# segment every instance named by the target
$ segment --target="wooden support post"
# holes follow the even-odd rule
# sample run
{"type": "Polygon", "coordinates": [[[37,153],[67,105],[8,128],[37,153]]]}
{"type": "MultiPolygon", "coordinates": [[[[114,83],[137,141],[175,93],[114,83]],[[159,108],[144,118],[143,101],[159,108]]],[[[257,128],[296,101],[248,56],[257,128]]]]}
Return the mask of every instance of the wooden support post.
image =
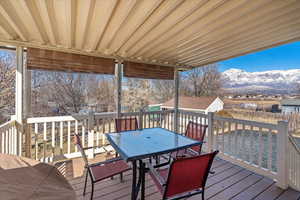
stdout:
{"type": "MultiPolygon", "coordinates": [[[[94,126],[95,122],[94,121],[94,113],[91,111],[90,110],[88,117],[88,147],[94,147],[94,126]]],[[[94,159],[94,148],[90,148],[88,151],[88,158],[92,159],[93,157],[94,159]]]]}
{"type": "Polygon", "coordinates": [[[209,112],[208,115],[208,143],[207,141],[208,147],[208,152],[212,152],[213,150],[213,142],[214,138],[213,131],[213,118],[214,114],[213,112],[209,112]]]}
{"type": "Polygon", "coordinates": [[[177,134],[178,130],[178,115],[179,117],[178,112],[179,96],[179,73],[177,68],[176,67],[174,74],[174,87],[175,91],[174,102],[174,130],[177,134]]]}
{"type": "Polygon", "coordinates": [[[277,143],[277,150],[278,148],[277,157],[277,170],[278,168],[277,177],[277,186],[283,189],[287,189],[288,185],[288,158],[287,154],[288,148],[288,142],[289,138],[288,134],[288,122],[286,121],[279,121],[278,124],[277,143]]]}
{"type": "Polygon", "coordinates": [[[121,117],[121,103],[122,87],[122,65],[121,61],[117,61],[119,62],[115,65],[115,73],[116,89],[115,99],[116,105],[116,110],[117,118],[121,117]]]}

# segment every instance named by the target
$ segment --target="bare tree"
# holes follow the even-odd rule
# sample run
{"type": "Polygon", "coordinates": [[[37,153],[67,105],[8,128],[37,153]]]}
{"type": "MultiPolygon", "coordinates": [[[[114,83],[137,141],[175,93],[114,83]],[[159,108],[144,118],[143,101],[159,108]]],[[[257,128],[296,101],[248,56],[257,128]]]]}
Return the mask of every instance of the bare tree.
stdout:
{"type": "Polygon", "coordinates": [[[127,111],[139,111],[140,109],[144,109],[148,104],[149,97],[151,88],[150,85],[150,81],[145,79],[129,78],[131,79],[127,79],[125,88],[123,91],[123,101],[127,111]]]}
{"type": "Polygon", "coordinates": [[[0,115],[0,120],[4,120],[6,118],[2,115],[7,115],[14,113],[14,106],[15,100],[14,102],[15,97],[14,93],[15,89],[15,55],[9,52],[5,52],[0,54],[0,114],[2,117],[0,115]]]}
{"type": "Polygon", "coordinates": [[[151,96],[153,99],[154,100],[159,102],[160,103],[166,102],[174,97],[174,81],[172,80],[151,80],[152,91],[151,92],[151,96]]]}
{"type": "Polygon", "coordinates": [[[206,96],[217,95],[220,93],[221,85],[221,77],[220,73],[216,64],[212,64],[204,67],[195,68],[191,70],[186,72],[183,76],[182,84],[182,88],[185,95],[196,96],[206,96]]]}

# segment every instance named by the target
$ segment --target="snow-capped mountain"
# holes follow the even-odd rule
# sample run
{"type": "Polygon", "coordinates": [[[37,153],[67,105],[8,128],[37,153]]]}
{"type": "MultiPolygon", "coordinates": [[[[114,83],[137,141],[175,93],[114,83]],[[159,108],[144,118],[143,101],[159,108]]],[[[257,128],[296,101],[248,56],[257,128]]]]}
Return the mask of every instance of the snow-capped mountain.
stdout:
{"type": "Polygon", "coordinates": [[[232,69],[227,70],[222,73],[222,77],[224,85],[223,86],[224,88],[232,91],[233,92],[238,92],[242,93],[247,92],[252,92],[275,93],[289,93],[294,91],[297,83],[300,83],[300,69],[284,70],[275,70],[259,72],[249,72],[239,69],[232,68],[232,69]]]}

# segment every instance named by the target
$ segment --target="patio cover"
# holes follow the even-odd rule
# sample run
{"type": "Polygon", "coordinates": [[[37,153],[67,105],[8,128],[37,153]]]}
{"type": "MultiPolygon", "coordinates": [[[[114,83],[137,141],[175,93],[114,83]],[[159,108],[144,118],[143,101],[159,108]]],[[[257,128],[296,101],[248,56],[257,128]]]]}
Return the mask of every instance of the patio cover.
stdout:
{"type": "Polygon", "coordinates": [[[294,0],[161,0],[51,0],[18,0],[14,1],[2,0],[0,4],[0,43],[4,45],[12,45],[62,51],[67,52],[140,63],[187,68],[204,65],[248,53],[299,40],[300,36],[300,1],[294,0]]]}

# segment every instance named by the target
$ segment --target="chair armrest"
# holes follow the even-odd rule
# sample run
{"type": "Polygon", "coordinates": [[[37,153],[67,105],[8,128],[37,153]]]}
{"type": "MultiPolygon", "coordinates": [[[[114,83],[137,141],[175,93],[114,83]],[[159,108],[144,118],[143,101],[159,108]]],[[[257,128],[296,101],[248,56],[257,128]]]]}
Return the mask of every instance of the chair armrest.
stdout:
{"type": "Polygon", "coordinates": [[[102,165],[107,164],[118,161],[123,160],[122,158],[119,157],[110,159],[104,161],[91,164],[88,165],[88,167],[92,167],[102,165]]]}
{"type": "Polygon", "coordinates": [[[146,162],[146,165],[149,169],[150,173],[152,173],[160,184],[163,186],[164,186],[166,185],[166,181],[164,179],[158,172],[151,164],[152,163],[146,162]]]}

